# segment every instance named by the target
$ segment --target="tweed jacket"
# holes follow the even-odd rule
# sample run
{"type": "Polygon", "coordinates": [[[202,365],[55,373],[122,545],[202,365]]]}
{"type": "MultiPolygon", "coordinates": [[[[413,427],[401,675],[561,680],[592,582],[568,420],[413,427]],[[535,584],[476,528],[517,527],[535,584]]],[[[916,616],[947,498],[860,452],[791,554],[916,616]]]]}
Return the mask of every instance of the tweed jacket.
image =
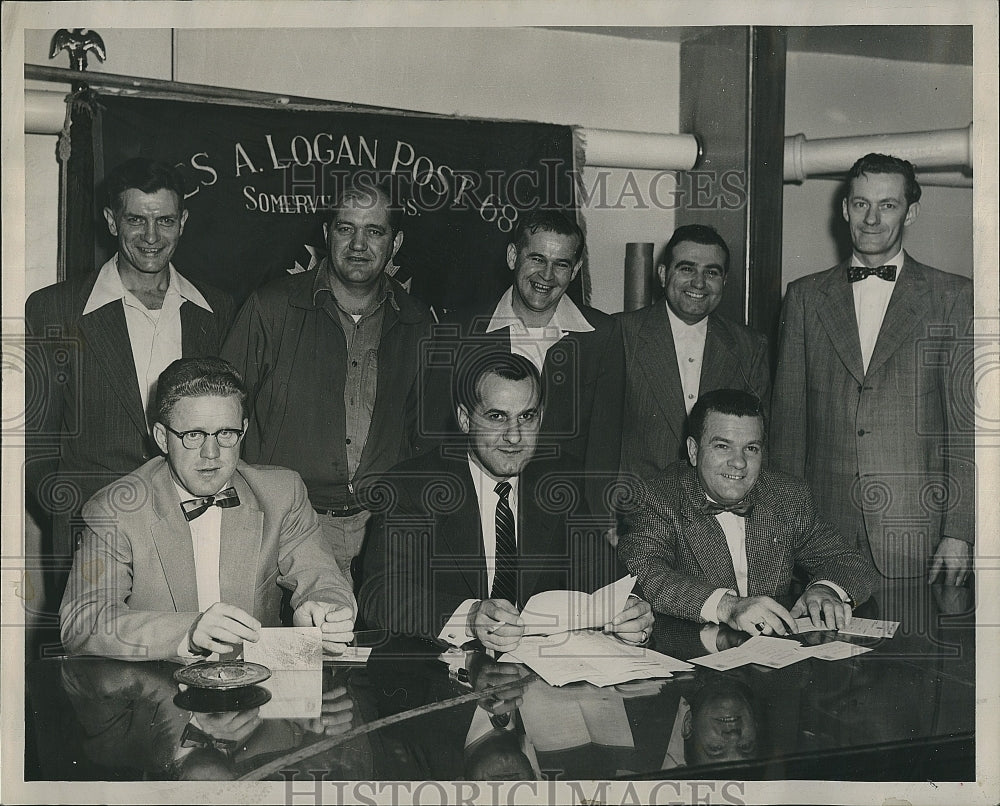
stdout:
{"type": "MultiPolygon", "coordinates": [[[[671,463],[685,457],[686,423],[687,416],[673,338],[665,302],[661,301],[645,308],[615,315],[621,324],[625,347],[626,389],[621,471],[647,478],[663,470],[671,463]]],[[[767,340],[764,335],[714,313],[709,315],[698,394],[721,388],[738,388],[756,395],[767,406],[770,401],[770,372],[767,340]]]]}
{"type": "MultiPolygon", "coordinates": [[[[89,275],[61,282],[34,292],[26,301],[27,357],[34,371],[25,373],[26,425],[26,489],[50,515],[77,512],[96,491],[160,454],[149,433],[146,414],[143,410],[124,311],[120,302],[108,304],[84,316],[82,312],[99,274],[99,269],[89,275]]],[[[234,313],[229,296],[201,283],[194,283],[212,308],[212,313],[186,300],[180,309],[183,357],[217,355],[234,313]]],[[[71,547],[61,545],[62,553],[71,554],[71,547]]]]}
{"type": "Polygon", "coordinates": [[[772,405],[771,466],[805,479],[810,484],[819,511],[849,540],[866,536],[878,569],[887,577],[921,576],[942,534],[972,543],[974,536],[974,403],[972,361],[972,284],[968,279],[927,267],[906,256],[888,305],[867,371],[863,367],[852,289],[845,276],[848,263],[790,283],[783,308],[777,372],[772,405]]]}
{"type": "MultiPolygon", "coordinates": [[[[159,456],[96,494],[83,509],[87,528],[76,556],[60,611],[61,636],[67,651],[137,660],[175,658],[180,642],[199,614],[196,575],[191,535],[166,460],[159,456]]],[[[249,465],[240,461],[231,482],[240,497],[240,506],[222,509],[220,564],[220,599],[252,614],[265,626],[279,626],[282,588],[290,591],[292,609],[308,599],[355,605],[350,588],[339,569],[330,547],[324,543],[317,518],[299,475],[284,468],[249,465]]]]}
{"type": "MultiPolygon", "coordinates": [[[[362,557],[359,602],[366,627],[381,627],[398,634],[436,639],[450,616],[467,599],[489,598],[479,505],[464,446],[458,450],[445,448],[403,462],[384,477],[381,485],[370,492],[380,502],[369,525],[362,557]]],[[[581,489],[581,475],[568,470],[564,459],[544,459],[536,456],[519,479],[517,540],[520,568],[518,587],[520,604],[538,591],[565,589],[591,592],[625,575],[610,545],[603,535],[604,523],[589,516],[581,489]]]]}
{"type": "MultiPolygon", "coordinates": [[[[642,594],[655,611],[701,622],[700,609],[716,588],[737,588],[734,568],[723,529],[715,517],[699,511],[706,498],[693,467],[679,461],[643,485],[635,509],[625,517],[625,525],[618,542],[619,558],[638,579],[642,594]]],[[[747,595],[775,597],[787,595],[796,565],[805,570],[811,579],[825,579],[840,585],[856,603],[868,599],[877,578],[870,562],[839,536],[832,526],[818,516],[806,483],[787,475],[763,469],[747,500],[755,505],[746,520],[747,595]]]]}
{"type": "MultiPolygon", "coordinates": [[[[624,387],[624,357],[620,325],[614,318],[596,309],[580,305],[579,310],[594,330],[587,332],[568,332],[546,353],[542,374],[546,397],[539,441],[554,446],[587,474],[586,493],[592,511],[608,511],[609,488],[617,479],[620,461],[624,387]]],[[[467,356],[478,350],[511,349],[510,328],[504,328],[491,332],[486,331],[496,305],[477,312],[466,312],[433,327],[434,336],[426,355],[420,424],[424,443],[432,448],[444,440],[457,444],[465,441],[456,426],[452,390],[454,373],[467,356]]]]}

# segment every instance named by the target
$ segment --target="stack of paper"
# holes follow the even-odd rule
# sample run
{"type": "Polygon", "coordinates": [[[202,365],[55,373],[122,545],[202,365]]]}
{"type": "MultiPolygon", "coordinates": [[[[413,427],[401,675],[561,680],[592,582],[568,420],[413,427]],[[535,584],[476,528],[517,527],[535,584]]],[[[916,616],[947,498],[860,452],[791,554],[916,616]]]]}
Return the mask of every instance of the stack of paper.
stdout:
{"type": "Polygon", "coordinates": [[[590,595],[579,591],[551,590],[536,594],[527,601],[521,613],[521,617],[525,625],[524,635],[551,635],[574,630],[601,628],[625,609],[630,594],[637,580],[634,576],[629,575],[600,589],[590,595]]]}
{"type": "MultiPolygon", "coordinates": [[[[892,638],[900,622],[878,620],[852,616],[847,626],[838,631],[843,634],[877,638],[892,638]]],[[[795,619],[796,631],[800,634],[816,631],[825,631],[830,629],[824,626],[814,626],[810,618],[806,616],[795,619]]]]}
{"type": "Polygon", "coordinates": [[[804,646],[793,640],[767,636],[755,636],[739,646],[718,653],[692,659],[692,663],[717,670],[723,671],[747,664],[757,664],[774,668],[781,668],[811,657],[827,660],[838,660],[855,656],[871,650],[871,648],[839,641],[830,642],[813,646],[804,646]]]}
{"type": "Polygon", "coordinates": [[[687,671],[693,668],[690,664],[645,648],[629,646],[606,634],[590,631],[563,633],[551,636],[524,636],[515,651],[504,655],[503,660],[525,664],[551,685],[560,686],[574,682],[585,681],[597,686],[607,686],[638,679],[668,677],[674,672],[687,671]]]}

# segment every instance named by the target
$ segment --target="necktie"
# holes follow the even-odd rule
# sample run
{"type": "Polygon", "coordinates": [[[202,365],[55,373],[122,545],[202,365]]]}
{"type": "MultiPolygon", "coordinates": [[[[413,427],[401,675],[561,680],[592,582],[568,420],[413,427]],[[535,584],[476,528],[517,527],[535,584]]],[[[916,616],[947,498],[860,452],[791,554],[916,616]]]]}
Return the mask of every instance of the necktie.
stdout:
{"type": "Polygon", "coordinates": [[[511,488],[510,482],[502,481],[495,486],[495,491],[499,497],[496,509],[496,527],[495,574],[490,599],[505,599],[517,607],[517,546],[515,538],[515,523],[508,499],[511,488]]]}
{"type": "Polygon", "coordinates": [[[217,506],[221,508],[237,507],[240,503],[235,487],[228,487],[215,495],[187,500],[181,502],[181,508],[186,521],[191,521],[203,514],[211,506],[217,506]]]}
{"type": "Polygon", "coordinates": [[[699,510],[704,514],[711,516],[715,516],[723,512],[731,512],[736,515],[742,517],[747,517],[752,513],[754,504],[744,500],[733,505],[729,506],[724,506],[713,501],[706,499],[699,510]]]}
{"type": "Polygon", "coordinates": [[[853,266],[848,269],[848,280],[850,284],[864,279],[870,276],[875,276],[885,281],[894,282],[896,275],[896,267],[893,265],[884,265],[873,267],[853,266]]]}

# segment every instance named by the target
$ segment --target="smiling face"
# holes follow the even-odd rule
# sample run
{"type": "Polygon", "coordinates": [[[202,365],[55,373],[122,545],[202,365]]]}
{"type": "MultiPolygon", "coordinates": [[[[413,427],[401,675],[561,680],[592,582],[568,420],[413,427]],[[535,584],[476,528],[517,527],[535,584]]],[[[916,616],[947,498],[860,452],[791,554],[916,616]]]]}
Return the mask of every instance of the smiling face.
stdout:
{"type": "Polygon", "coordinates": [[[901,174],[891,173],[863,174],[851,180],[848,196],[843,200],[842,207],[843,216],[849,225],[854,250],[865,265],[872,267],[882,265],[895,256],[901,248],[904,229],[915,220],[919,211],[919,202],[907,205],[905,193],[906,180],[901,174]]]}
{"type": "Polygon", "coordinates": [[[722,248],[714,244],[702,244],[691,241],[681,241],[672,248],[669,266],[659,265],[657,269],[660,281],[664,288],[669,309],[682,321],[689,325],[696,324],[715,310],[721,302],[726,278],[725,264],[726,256],[722,248]]]}
{"type": "Polygon", "coordinates": [[[474,460],[496,481],[518,475],[534,454],[541,420],[540,391],[534,379],[510,380],[489,372],[479,382],[479,402],[470,410],[460,404],[457,410],[457,417],[460,428],[468,435],[474,460]]]}
{"type": "Polygon", "coordinates": [[[515,274],[512,308],[527,327],[543,327],[550,321],[561,298],[580,269],[581,261],[577,256],[580,245],[576,236],[566,235],[544,230],[538,230],[528,236],[527,241],[520,247],[513,243],[508,245],[507,256],[508,267],[515,274]]]}
{"type": "Polygon", "coordinates": [[[711,696],[697,709],[697,713],[689,713],[684,726],[685,737],[693,740],[694,758],[687,759],[689,764],[718,762],[726,760],[743,760],[756,756],[758,727],[753,712],[746,700],[736,692],[720,692],[711,696]]]}
{"type": "Polygon", "coordinates": [[[357,291],[372,290],[377,285],[384,269],[403,243],[403,231],[393,233],[390,224],[389,200],[381,193],[373,190],[348,192],[324,229],[334,281],[357,291]]]}
{"type": "Polygon", "coordinates": [[[715,411],[709,411],[706,417],[700,442],[690,435],[687,440],[688,457],[695,467],[704,492],[715,501],[726,506],[740,502],[755,484],[761,470],[764,440],[763,423],[761,417],[728,415],[715,411]]]}
{"type": "MultiPolygon", "coordinates": [[[[153,434],[158,446],[165,453],[173,479],[193,496],[202,497],[213,495],[228,485],[235,471],[238,462],[241,442],[230,448],[220,447],[215,437],[208,435],[200,448],[188,449],[184,447],[181,438],[166,429],[163,423],[158,422],[153,425],[153,434]]],[[[222,429],[245,430],[249,422],[243,418],[239,397],[208,395],[180,398],[169,411],[169,427],[178,432],[197,430],[212,434],[222,429]]]]}
{"type": "Polygon", "coordinates": [[[119,209],[105,208],[104,215],[110,232],[118,240],[118,269],[124,276],[132,272],[147,276],[166,271],[180,240],[188,214],[186,210],[181,212],[178,196],[174,191],[162,188],[152,193],[145,193],[135,188],[127,188],[119,197],[119,209]]]}

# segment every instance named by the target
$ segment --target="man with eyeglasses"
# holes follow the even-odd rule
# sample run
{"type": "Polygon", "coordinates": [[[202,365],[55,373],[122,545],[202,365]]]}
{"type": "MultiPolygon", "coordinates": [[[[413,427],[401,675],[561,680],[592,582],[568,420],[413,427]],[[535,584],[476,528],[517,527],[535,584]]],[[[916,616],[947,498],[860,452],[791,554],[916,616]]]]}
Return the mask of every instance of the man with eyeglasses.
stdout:
{"type": "Polygon", "coordinates": [[[184,659],[234,651],[245,641],[257,641],[261,627],[281,624],[282,588],[290,592],[294,626],[321,626],[324,649],[337,654],[353,637],[355,600],[329,546],[322,539],[319,523],[299,474],[285,468],[249,465],[239,460],[240,444],[247,426],[245,389],[240,375],[227,361],[216,358],[177,359],[160,375],[156,395],[153,435],[163,454],[98,492],[82,509],[86,529],[60,609],[61,638],[68,653],[95,654],[131,660],[184,659]]]}

